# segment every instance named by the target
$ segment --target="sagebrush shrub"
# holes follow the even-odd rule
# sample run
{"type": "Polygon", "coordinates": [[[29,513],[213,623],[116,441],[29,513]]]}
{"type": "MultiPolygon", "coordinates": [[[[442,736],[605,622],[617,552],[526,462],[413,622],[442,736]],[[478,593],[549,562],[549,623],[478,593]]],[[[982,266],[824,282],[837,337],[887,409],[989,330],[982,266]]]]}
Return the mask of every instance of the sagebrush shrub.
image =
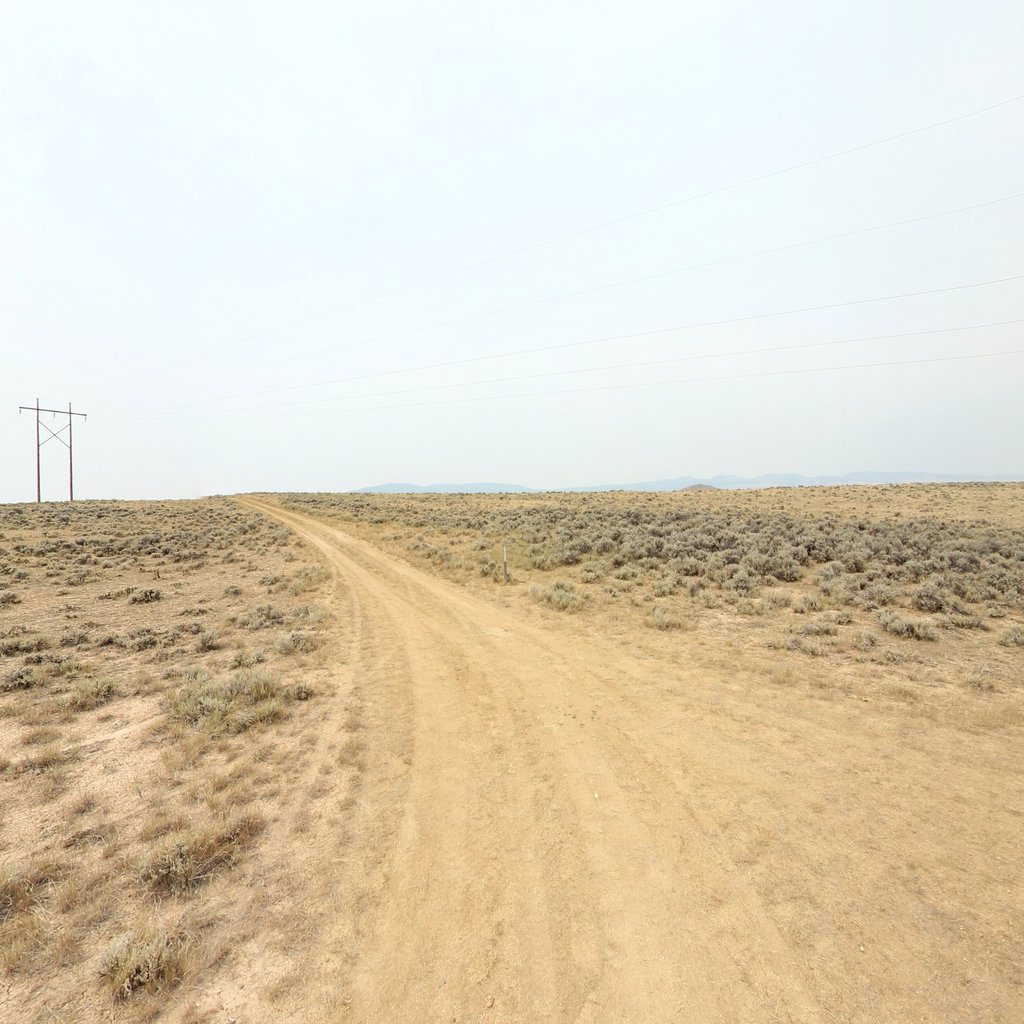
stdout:
{"type": "Polygon", "coordinates": [[[1016,647],[1024,647],[1024,630],[1020,627],[1013,627],[1000,634],[998,641],[1001,646],[1016,647]]]}
{"type": "Polygon", "coordinates": [[[935,629],[926,622],[905,618],[890,610],[884,609],[877,612],[876,616],[881,626],[887,631],[897,636],[928,641],[938,641],[938,635],[935,629]]]}
{"type": "Polygon", "coordinates": [[[530,591],[531,596],[535,601],[546,604],[559,610],[570,611],[578,611],[585,603],[585,598],[575,592],[573,584],[563,580],[557,580],[548,587],[542,588],[535,585],[531,586],[530,591]]]}

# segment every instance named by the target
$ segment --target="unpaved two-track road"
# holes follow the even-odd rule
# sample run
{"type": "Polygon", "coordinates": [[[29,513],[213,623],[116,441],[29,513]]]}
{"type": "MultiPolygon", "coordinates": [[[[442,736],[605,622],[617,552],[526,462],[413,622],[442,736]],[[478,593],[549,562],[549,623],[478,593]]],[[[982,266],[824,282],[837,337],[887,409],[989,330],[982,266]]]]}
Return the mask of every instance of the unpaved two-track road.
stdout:
{"type": "Polygon", "coordinates": [[[342,850],[319,853],[319,881],[329,892],[302,991],[294,994],[296,1019],[374,1021],[750,1021],[1015,1020],[1022,1013],[1019,842],[1024,803],[1012,736],[968,735],[927,718],[907,718],[845,696],[826,700],[801,686],[773,683],[725,649],[707,650],[693,633],[630,642],[589,631],[584,618],[547,613],[433,578],[324,522],[252,498],[248,504],[286,523],[319,551],[335,577],[335,613],[350,629],[348,665],[360,698],[363,778],[342,850]]]}

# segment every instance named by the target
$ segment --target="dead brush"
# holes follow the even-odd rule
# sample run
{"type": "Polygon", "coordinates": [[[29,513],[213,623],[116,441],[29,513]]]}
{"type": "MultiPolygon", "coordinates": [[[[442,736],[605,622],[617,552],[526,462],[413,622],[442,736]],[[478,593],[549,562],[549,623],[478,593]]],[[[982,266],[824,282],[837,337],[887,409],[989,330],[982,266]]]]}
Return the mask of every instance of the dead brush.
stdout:
{"type": "Polygon", "coordinates": [[[648,624],[654,628],[664,631],[677,630],[683,629],[686,624],[686,620],[674,610],[658,605],[654,605],[648,624]]]}
{"type": "Polygon", "coordinates": [[[42,855],[19,867],[0,867],[0,927],[17,915],[33,910],[48,894],[51,886],[63,877],[66,866],[52,856],[42,855]]]}
{"type": "Polygon", "coordinates": [[[171,987],[181,982],[187,973],[197,946],[196,941],[188,931],[170,930],[163,926],[152,924],[125,932],[110,945],[100,964],[99,974],[108,984],[114,996],[125,1000],[141,989],[151,993],[171,987]]]}
{"type": "Polygon", "coordinates": [[[142,880],[154,892],[167,895],[180,896],[190,893],[207,880],[218,870],[235,865],[241,854],[262,830],[265,821],[257,815],[245,814],[230,820],[220,827],[207,826],[195,828],[185,835],[176,838],[156,853],[142,873],[142,880]]]}

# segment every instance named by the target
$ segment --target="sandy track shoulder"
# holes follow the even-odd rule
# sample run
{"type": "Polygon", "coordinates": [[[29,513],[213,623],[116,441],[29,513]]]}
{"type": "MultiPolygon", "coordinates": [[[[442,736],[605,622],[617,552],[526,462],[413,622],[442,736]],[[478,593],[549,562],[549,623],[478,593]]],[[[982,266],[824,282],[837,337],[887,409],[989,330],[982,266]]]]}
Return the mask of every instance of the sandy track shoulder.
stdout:
{"type": "Polygon", "coordinates": [[[904,723],[881,720],[868,709],[833,706],[766,689],[741,673],[726,679],[683,651],[675,659],[637,658],[622,645],[588,633],[584,620],[540,622],[421,572],[332,526],[264,501],[250,503],[287,524],[320,551],[358,609],[366,686],[377,706],[376,730],[394,730],[386,744],[367,738],[371,781],[337,879],[337,897],[309,989],[324,1020],[726,1020],[1011,1019],[1022,1004],[1019,972],[1014,976],[1013,899],[1001,912],[993,903],[998,885],[1019,886],[1012,870],[1014,817],[1024,805],[1019,771],[994,786],[991,768],[1010,752],[997,736],[970,746],[928,724],[909,739],[904,723]],[[951,841],[942,831],[954,808],[976,828],[970,842],[951,841]],[[987,880],[980,903],[948,888],[982,869],[987,880]],[[929,783],[929,773],[952,756],[956,778],[941,787],[929,783]]]}

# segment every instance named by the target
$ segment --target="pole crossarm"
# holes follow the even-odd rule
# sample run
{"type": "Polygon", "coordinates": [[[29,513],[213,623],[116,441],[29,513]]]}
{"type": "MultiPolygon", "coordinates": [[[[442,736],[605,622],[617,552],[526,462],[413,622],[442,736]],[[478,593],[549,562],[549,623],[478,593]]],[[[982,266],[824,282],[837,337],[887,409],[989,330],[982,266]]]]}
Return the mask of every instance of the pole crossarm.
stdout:
{"type": "Polygon", "coordinates": [[[74,481],[73,470],[73,446],[72,417],[76,416],[86,419],[88,414],[73,411],[69,402],[68,409],[51,409],[39,407],[38,398],[34,406],[19,406],[19,411],[34,411],[36,415],[37,481],[37,502],[41,502],[41,469],[40,454],[42,445],[53,439],[60,441],[68,450],[69,456],[69,500],[73,501],[73,485],[74,481]],[[47,413],[57,416],[67,416],[67,424],[56,431],[40,420],[41,413],[47,413]],[[41,427],[48,431],[49,437],[41,439],[40,434],[41,427]],[[67,439],[61,436],[67,430],[67,439]]]}
{"type": "Polygon", "coordinates": [[[19,406],[19,411],[30,411],[44,413],[48,413],[65,416],[78,416],[83,418],[87,418],[87,414],[78,412],[72,412],[68,409],[55,410],[55,409],[38,408],[34,406],[19,406]]]}

